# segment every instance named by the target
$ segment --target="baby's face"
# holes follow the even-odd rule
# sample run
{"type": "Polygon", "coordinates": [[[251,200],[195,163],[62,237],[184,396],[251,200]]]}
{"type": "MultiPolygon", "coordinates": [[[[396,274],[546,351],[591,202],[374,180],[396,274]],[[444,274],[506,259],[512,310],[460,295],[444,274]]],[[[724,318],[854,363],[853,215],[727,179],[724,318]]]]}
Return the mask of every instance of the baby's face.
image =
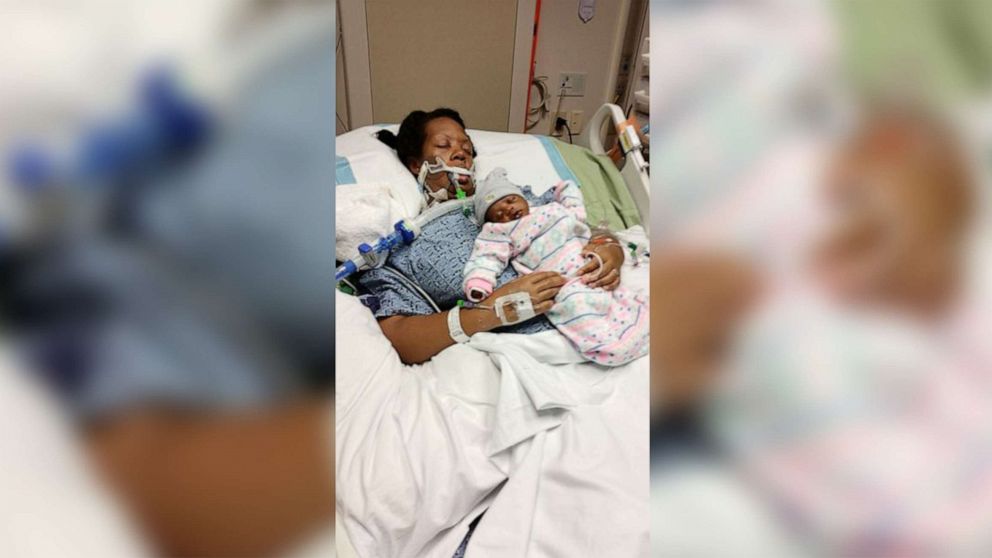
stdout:
{"type": "Polygon", "coordinates": [[[525,216],[529,215],[529,205],[523,197],[515,194],[511,194],[498,200],[490,206],[485,215],[487,222],[504,223],[517,220],[525,216]]]}

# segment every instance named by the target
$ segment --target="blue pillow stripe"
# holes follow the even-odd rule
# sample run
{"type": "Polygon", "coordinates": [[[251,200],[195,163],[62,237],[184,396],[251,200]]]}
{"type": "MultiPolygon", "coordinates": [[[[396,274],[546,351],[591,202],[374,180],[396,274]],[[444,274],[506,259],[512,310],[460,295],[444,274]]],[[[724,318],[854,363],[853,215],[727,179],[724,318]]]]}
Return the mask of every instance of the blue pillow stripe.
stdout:
{"type": "Polygon", "coordinates": [[[545,136],[537,136],[538,140],[540,141],[553,165],[561,180],[572,180],[578,185],[578,180],[566,164],[560,153],[553,143],[552,138],[545,136]]]}
{"type": "Polygon", "coordinates": [[[357,183],[352,170],[350,164],[346,158],[341,156],[336,156],[335,183],[336,185],[347,184],[353,184],[357,183]]]}

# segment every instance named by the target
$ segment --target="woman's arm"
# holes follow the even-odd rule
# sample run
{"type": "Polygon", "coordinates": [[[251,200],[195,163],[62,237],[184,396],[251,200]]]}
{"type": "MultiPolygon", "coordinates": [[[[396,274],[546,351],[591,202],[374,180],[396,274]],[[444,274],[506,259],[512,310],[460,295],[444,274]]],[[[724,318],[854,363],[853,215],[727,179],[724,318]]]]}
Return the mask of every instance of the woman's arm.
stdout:
{"type": "MultiPolygon", "coordinates": [[[[448,311],[428,315],[392,316],[379,320],[380,328],[396,349],[403,364],[417,364],[425,362],[441,351],[455,343],[449,334],[447,323],[448,311]]],[[[483,309],[461,309],[460,314],[462,328],[466,334],[470,336],[481,331],[488,331],[500,325],[494,312],[483,309]]]]}
{"type": "MultiPolygon", "coordinates": [[[[403,364],[418,364],[426,361],[456,342],[449,335],[447,323],[448,315],[447,311],[428,315],[392,316],[379,320],[381,329],[397,351],[403,364]]],[[[518,292],[526,292],[530,294],[535,313],[541,315],[550,309],[558,292],[565,282],[560,274],[553,272],[537,272],[516,279],[497,289],[480,304],[491,306],[498,297],[518,292]]],[[[468,336],[479,332],[489,331],[502,325],[493,310],[478,308],[460,310],[461,327],[468,336]]]]}

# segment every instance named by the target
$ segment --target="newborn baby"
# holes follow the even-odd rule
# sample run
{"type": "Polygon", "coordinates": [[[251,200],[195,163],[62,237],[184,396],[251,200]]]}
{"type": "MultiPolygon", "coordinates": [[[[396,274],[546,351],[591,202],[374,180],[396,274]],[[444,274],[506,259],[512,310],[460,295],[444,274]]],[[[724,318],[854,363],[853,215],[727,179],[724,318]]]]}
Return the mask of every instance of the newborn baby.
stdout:
{"type": "Polygon", "coordinates": [[[497,169],[478,186],[474,199],[475,217],[482,227],[464,271],[464,288],[468,299],[478,303],[493,292],[496,277],[510,264],[521,274],[539,271],[556,271],[568,280],[556,297],[554,305],[546,314],[551,323],[574,344],[584,357],[599,364],[617,366],[647,354],[649,315],[646,300],[621,286],[613,291],[589,287],[580,280],[578,271],[593,254],[582,250],[590,237],[590,229],[585,223],[585,211],[580,190],[569,180],[555,186],[555,202],[531,208],[518,187],[511,183],[502,169],[497,169]]]}

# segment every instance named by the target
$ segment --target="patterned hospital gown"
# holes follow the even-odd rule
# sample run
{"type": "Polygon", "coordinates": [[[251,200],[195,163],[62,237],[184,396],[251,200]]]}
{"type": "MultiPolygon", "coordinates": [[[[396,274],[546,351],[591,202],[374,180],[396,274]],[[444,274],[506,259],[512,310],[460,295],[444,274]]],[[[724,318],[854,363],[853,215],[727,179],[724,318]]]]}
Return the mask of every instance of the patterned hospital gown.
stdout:
{"type": "Polygon", "coordinates": [[[490,285],[494,285],[496,276],[510,265],[522,274],[538,271],[556,271],[565,276],[568,283],[557,294],[554,306],[546,314],[559,331],[568,338],[587,360],[615,367],[647,354],[649,317],[646,300],[623,287],[611,291],[590,287],[581,282],[578,271],[586,262],[582,251],[590,237],[580,190],[572,181],[558,183],[554,190],[557,202],[531,208],[530,214],[518,220],[505,223],[486,223],[476,240],[473,252],[464,270],[465,285],[474,280],[482,280],[490,285]]]}

